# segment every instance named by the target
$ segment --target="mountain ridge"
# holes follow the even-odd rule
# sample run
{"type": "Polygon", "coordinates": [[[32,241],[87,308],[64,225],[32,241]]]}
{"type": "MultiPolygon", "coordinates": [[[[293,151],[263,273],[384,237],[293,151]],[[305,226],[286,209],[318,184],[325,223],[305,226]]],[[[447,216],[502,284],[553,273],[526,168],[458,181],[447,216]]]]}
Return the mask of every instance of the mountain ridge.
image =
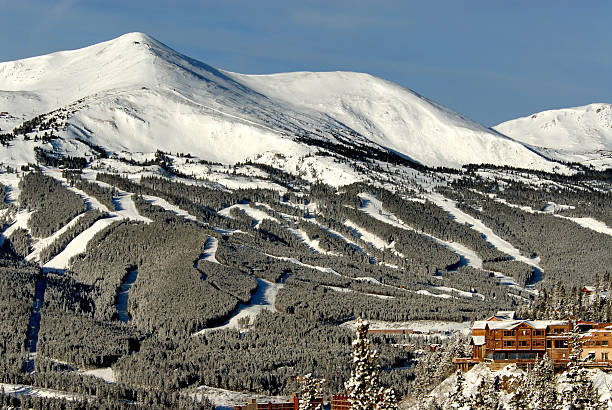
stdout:
{"type": "Polygon", "coordinates": [[[550,170],[558,169],[558,165],[514,140],[469,119],[406,88],[368,74],[345,72],[313,73],[309,72],[254,75],[239,74],[219,69],[186,56],[143,33],[130,33],[115,39],[76,50],[66,51],[0,64],[0,112],[8,112],[14,120],[0,119],[0,128],[13,127],[37,114],[72,106],[60,137],[85,139],[114,151],[133,151],[152,152],[156,150],[189,152],[203,159],[227,163],[245,161],[277,152],[297,157],[315,154],[319,149],[295,141],[298,136],[308,136],[320,141],[348,145],[354,143],[395,152],[423,165],[459,168],[472,162],[550,170]]]}
{"type": "Polygon", "coordinates": [[[581,106],[550,110],[540,112],[498,124],[494,129],[515,139],[533,148],[544,155],[553,159],[568,162],[578,162],[604,168],[612,166],[612,104],[602,102],[581,106]]]}

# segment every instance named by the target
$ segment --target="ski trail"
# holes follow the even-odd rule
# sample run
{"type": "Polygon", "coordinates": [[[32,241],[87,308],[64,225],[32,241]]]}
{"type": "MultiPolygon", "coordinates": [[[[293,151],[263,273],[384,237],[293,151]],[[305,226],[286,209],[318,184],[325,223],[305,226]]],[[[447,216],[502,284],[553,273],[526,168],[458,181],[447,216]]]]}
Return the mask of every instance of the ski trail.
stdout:
{"type": "Polygon", "coordinates": [[[117,304],[116,304],[118,319],[126,324],[131,318],[127,311],[129,295],[129,291],[136,280],[137,279],[138,271],[137,269],[131,269],[127,274],[124,279],[119,292],[117,296],[117,304]]]}
{"type": "Polygon", "coordinates": [[[426,233],[418,231],[410,226],[406,224],[390,212],[385,211],[382,202],[371,195],[362,193],[358,195],[362,200],[364,206],[360,209],[374,218],[391,225],[402,229],[412,231],[433,241],[459,255],[463,260],[461,265],[465,264],[478,269],[482,269],[483,263],[482,258],[473,250],[460,243],[452,241],[445,241],[426,233]]]}
{"type": "Polygon", "coordinates": [[[197,218],[186,211],[182,209],[175,205],[170,204],[167,200],[159,197],[148,195],[142,195],[142,198],[150,204],[152,205],[161,207],[168,211],[175,213],[175,214],[184,218],[196,222],[197,218]]]}
{"type": "Polygon", "coordinates": [[[75,225],[86,213],[81,213],[74,218],[67,224],[50,236],[46,238],[42,238],[33,244],[34,249],[25,259],[30,262],[39,260],[39,256],[43,249],[50,245],[60,236],[66,231],[75,225]]]}
{"type": "Polygon", "coordinates": [[[97,221],[90,227],[76,237],[57,255],[43,266],[44,271],[63,273],[69,267],[70,259],[79,254],[85,252],[88,242],[93,238],[95,234],[117,221],[121,220],[121,218],[114,215],[113,217],[101,219],[97,221]]]}
{"type": "Polygon", "coordinates": [[[237,309],[231,318],[223,324],[217,327],[205,328],[193,334],[193,336],[200,335],[212,331],[224,329],[239,329],[240,326],[238,321],[243,318],[249,317],[251,323],[260,312],[264,310],[275,311],[275,302],[278,292],[283,286],[283,284],[275,283],[259,278],[255,278],[258,285],[256,292],[252,295],[249,304],[244,304],[240,303],[237,309]]]}
{"type": "Polygon", "coordinates": [[[216,258],[216,253],[218,246],[218,239],[212,236],[209,236],[204,247],[204,251],[201,260],[205,260],[210,262],[220,264],[216,258]]]}
{"type": "Polygon", "coordinates": [[[127,219],[149,223],[153,221],[148,218],[141,215],[138,211],[132,199],[132,193],[125,192],[119,190],[119,195],[113,198],[113,203],[115,206],[115,213],[120,216],[127,219]]]}
{"type": "Polygon", "coordinates": [[[499,250],[511,256],[516,260],[521,261],[543,272],[543,270],[538,264],[539,258],[532,259],[522,255],[518,249],[511,244],[494,233],[493,230],[485,225],[479,220],[464,212],[457,208],[456,201],[451,200],[437,193],[427,194],[429,200],[443,209],[451,215],[458,223],[469,224],[471,228],[479,232],[484,235],[485,239],[499,250]]]}
{"type": "Polygon", "coordinates": [[[0,247],[4,245],[5,240],[9,238],[14,231],[20,228],[27,230],[29,233],[28,222],[30,217],[34,211],[21,210],[17,212],[13,221],[0,235],[0,247]]]}

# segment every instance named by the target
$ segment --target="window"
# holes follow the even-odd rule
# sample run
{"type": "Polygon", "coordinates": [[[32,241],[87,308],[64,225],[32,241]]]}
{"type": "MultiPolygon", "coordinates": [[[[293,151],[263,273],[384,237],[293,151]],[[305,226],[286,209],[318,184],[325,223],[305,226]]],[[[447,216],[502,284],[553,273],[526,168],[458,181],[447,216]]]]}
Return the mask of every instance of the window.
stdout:
{"type": "Polygon", "coordinates": [[[608,354],[607,352],[603,352],[601,353],[602,359],[602,361],[608,361],[608,354]]]}
{"type": "Polygon", "coordinates": [[[523,340],[519,341],[519,346],[522,347],[526,347],[527,345],[527,341],[523,340]]]}
{"type": "Polygon", "coordinates": [[[513,341],[504,341],[504,347],[513,347],[515,346],[515,342],[513,341]]]}
{"type": "Polygon", "coordinates": [[[515,335],[515,331],[505,330],[504,332],[504,336],[513,336],[515,335]]]}
{"type": "Polygon", "coordinates": [[[535,336],[544,336],[544,330],[535,330],[535,336]]]}
{"type": "Polygon", "coordinates": [[[598,340],[595,342],[596,346],[601,346],[601,341],[598,340]]]}
{"type": "Polygon", "coordinates": [[[609,344],[608,340],[605,340],[601,342],[602,346],[608,346],[608,342],[609,344]]]}
{"type": "Polygon", "coordinates": [[[548,349],[552,348],[552,344],[551,340],[547,340],[546,343],[546,345],[548,349]]]}
{"type": "Polygon", "coordinates": [[[568,343],[567,340],[555,340],[554,343],[554,348],[558,349],[561,348],[566,348],[568,347],[568,343]]]}
{"type": "Polygon", "coordinates": [[[529,330],[522,330],[521,333],[522,336],[527,336],[531,335],[531,331],[529,330]]]}

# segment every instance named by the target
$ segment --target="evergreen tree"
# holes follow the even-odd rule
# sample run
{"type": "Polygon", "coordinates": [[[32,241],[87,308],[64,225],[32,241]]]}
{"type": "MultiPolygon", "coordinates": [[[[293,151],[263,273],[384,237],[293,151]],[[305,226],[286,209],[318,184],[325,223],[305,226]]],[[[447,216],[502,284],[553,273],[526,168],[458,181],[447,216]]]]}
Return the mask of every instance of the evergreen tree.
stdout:
{"type": "Polygon", "coordinates": [[[314,401],[322,397],[321,392],[321,386],[324,382],[324,379],[320,379],[313,377],[311,373],[310,373],[298,378],[298,380],[301,386],[299,400],[299,410],[322,410],[320,400],[317,406],[313,406],[314,401]]]}
{"type": "Polygon", "coordinates": [[[379,387],[378,378],[379,374],[379,370],[376,362],[378,358],[378,353],[371,348],[370,342],[367,337],[369,323],[358,318],[356,322],[356,330],[357,338],[352,342],[353,352],[353,364],[351,373],[351,377],[345,385],[351,404],[352,410],[373,410],[378,401],[379,387]]]}
{"type": "Polygon", "coordinates": [[[582,342],[578,327],[575,325],[568,337],[570,350],[568,368],[566,372],[566,381],[567,385],[562,394],[562,408],[570,410],[594,409],[605,408],[605,405],[599,401],[599,396],[588,376],[588,372],[584,365],[584,361],[580,357],[582,353],[582,342]]]}
{"type": "Polygon", "coordinates": [[[537,409],[552,410],[556,408],[557,404],[557,396],[555,388],[554,371],[553,364],[548,355],[546,353],[542,358],[538,359],[529,373],[530,385],[530,389],[528,397],[529,408],[537,409]]]}
{"type": "Polygon", "coordinates": [[[372,349],[370,342],[367,337],[367,333],[369,328],[369,323],[358,318],[356,322],[356,332],[357,338],[352,342],[353,352],[353,361],[351,375],[350,379],[345,384],[352,410],[371,410],[375,408],[393,409],[397,409],[397,400],[394,389],[385,389],[381,384],[379,378],[380,372],[380,368],[377,363],[378,359],[378,352],[372,349]]]}
{"type": "Polygon", "coordinates": [[[514,392],[511,398],[509,403],[509,407],[514,410],[523,410],[528,408],[528,398],[529,390],[527,387],[527,383],[526,376],[520,376],[518,380],[518,386],[514,392]]]}
{"type": "Polygon", "coordinates": [[[458,369],[456,373],[456,380],[455,389],[450,393],[445,407],[458,410],[466,410],[471,409],[471,400],[467,398],[464,394],[464,389],[465,379],[463,376],[462,371],[458,369]]]}

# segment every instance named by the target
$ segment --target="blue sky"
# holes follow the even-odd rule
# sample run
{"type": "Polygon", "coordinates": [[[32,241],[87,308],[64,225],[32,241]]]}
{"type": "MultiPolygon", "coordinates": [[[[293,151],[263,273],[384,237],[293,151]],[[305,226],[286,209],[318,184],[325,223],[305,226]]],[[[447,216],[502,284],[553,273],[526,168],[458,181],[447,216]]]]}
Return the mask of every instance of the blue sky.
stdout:
{"type": "Polygon", "coordinates": [[[607,0],[571,1],[458,0],[436,1],[283,0],[235,1],[231,0],[201,1],[112,0],[14,1],[0,0],[0,62],[90,45],[116,37],[127,32],[142,31],[185,54],[220,68],[243,73],[265,73],[306,70],[313,71],[345,70],[367,72],[403,85],[486,125],[491,126],[503,121],[543,110],[602,102],[612,103],[612,2],[607,0]]]}

